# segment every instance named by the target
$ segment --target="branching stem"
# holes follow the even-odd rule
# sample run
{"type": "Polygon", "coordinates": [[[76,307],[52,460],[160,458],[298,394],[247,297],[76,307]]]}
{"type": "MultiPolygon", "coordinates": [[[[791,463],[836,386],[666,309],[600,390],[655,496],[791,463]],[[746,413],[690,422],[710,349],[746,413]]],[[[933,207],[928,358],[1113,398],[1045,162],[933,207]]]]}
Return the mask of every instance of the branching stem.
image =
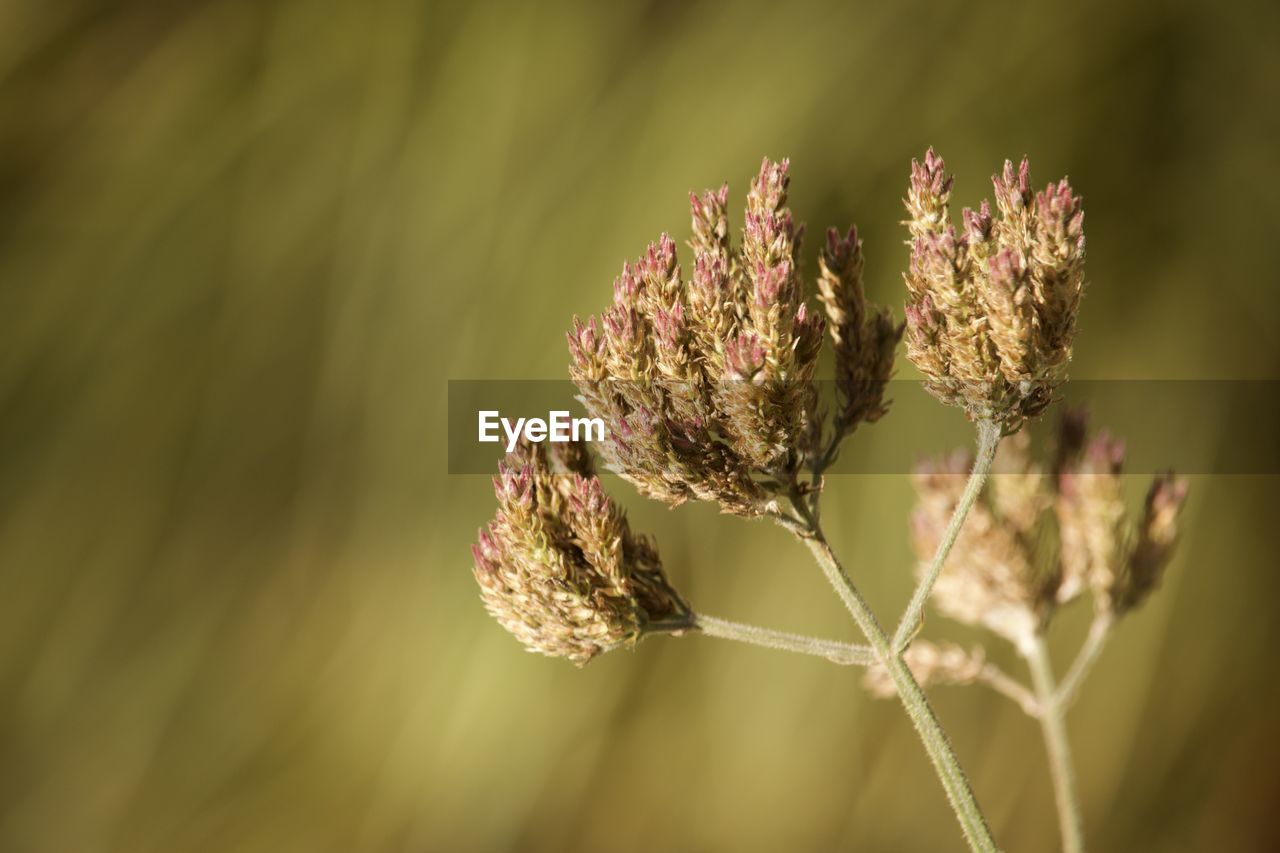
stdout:
{"type": "Polygon", "coordinates": [[[1114,617],[1108,613],[1098,613],[1091,624],[1087,635],[1075,660],[1057,688],[1055,700],[1063,713],[1073,703],[1081,685],[1100,656],[1114,623],[1114,617]]]}
{"type": "Polygon", "coordinates": [[[866,666],[876,661],[875,654],[869,647],[795,634],[721,619],[703,614],[696,614],[691,621],[691,628],[706,635],[763,647],[820,657],[841,665],[866,666]]]}
{"type": "Polygon", "coordinates": [[[1076,780],[1062,706],[1058,700],[1059,693],[1053,676],[1047,647],[1043,636],[1038,635],[1022,649],[1031,671],[1034,688],[1040,704],[1039,718],[1047,751],[1057,807],[1064,853],[1084,853],[1082,819],[1076,784],[1076,780]]]}
{"type": "Polygon", "coordinates": [[[972,851],[997,851],[994,839],[952,747],[921,688],[899,653],[894,651],[889,637],[831,549],[814,517],[807,509],[797,505],[796,510],[810,522],[807,531],[786,525],[808,548],[868,641],[876,658],[889,674],[900,698],[933,764],[972,851]]]}

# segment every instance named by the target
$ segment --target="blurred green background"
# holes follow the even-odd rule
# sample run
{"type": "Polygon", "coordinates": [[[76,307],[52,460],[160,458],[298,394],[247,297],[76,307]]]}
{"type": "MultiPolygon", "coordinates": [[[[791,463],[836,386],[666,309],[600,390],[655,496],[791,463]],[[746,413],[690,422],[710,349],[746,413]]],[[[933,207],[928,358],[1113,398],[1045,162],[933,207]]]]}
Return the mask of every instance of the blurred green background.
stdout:
{"type": "MultiPolygon", "coordinates": [[[[1166,3],[614,3],[49,2],[0,3],[0,851],[593,851],[960,850],[960,836],[922,750],[896,705],[867,699],[851,670],[703,638],[655,639],[583,669],[526,654],[480,608],[467,546],[494,506],[487,478],[446,474],[446,380],[563,378],[568,317],[601,309],[619,266],[664,229],[688,238],[687,191],[730,181],[735,209],[762,155],[793,158],[793,210],[814,229],[857,220],[865,237],[871,297],[901,307],[902,207],[909,159],[935,144],[958,176],[957,202],[974,204],[1004,157],[1030,154],[1038,183],[1068,172],[1086,199],[1090,281],[1072,375],[1090,378],[1278,378],[1280,305],[1276,259],[1280,76],[1277,5],[1166,3]]],[[[1070,717],[1090,838],[1096,850],[1268,850],[1280,848],[1280,765],[1275,477],[1195,477],[1183,547],[1159,595],[1122,627],[1070,717]]],[[[635,525],[656,534],[672,578],[694,603],[717,615],[853,639],[852,628],[816,570],[781,531],[695,506],[667,512],[614,481],[635,525]]],[[[1058,839],[1038,729],[1012,705],[982,689],[938,689],[935,702],[1004,847],[1051,851],[1058,839]]],[[[901,607],[910,588],[904,475],[834,479],[824,513],[834,542],[882,615],[901,607]]],[[[1072,611],[1053,638],[1061,669],[1088,615],[1072,611]]],[[[1217,440],[1228,447],[1238,412],[1220,411],[1217,440]]],[[[932,636],[974,639],[934,617],[932,636]]],[[[991,656],[1021,674],[1019,662],[993,643],[991,656]]]]}

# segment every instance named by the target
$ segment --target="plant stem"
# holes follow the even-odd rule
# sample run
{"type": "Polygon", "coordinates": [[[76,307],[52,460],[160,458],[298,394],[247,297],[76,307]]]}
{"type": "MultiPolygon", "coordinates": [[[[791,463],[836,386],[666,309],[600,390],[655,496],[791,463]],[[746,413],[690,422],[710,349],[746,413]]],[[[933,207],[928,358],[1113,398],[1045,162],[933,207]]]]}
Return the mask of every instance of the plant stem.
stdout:
{"type": "Polygon", "coordinates": [[[1034,688],[1042,710],[1039,717],[1047,751],[1055,795],[1064,853],[1084,853],[1082,821],[1070,748],[1064,721],[1063,710],[1057,699],[1057,693],[1046,644],[1043,636],[1038,635],[1022,649],[1030,667],[1034,688]]]}
{"type": "Polygon", "coordinates": [[[920,627],[928,597],[959,534],[970,510],[980,493],[989,473],[1001,435],[1001,427],[992,421],[977,421],[977,453],[964,491],[954,510],[951,518],[929,566],[916,588],[894,635],[893,648],[900,653],[907,647],[920,627]]]}
{"type": "Polygon", "coordinates": [[[1076,659],[1059,685],[1057,691],[1055,700],[1063,712],[1072,704],[1081,684],[1102,652],[1114,623],[1114,618],[1111,614],[1103,612],[1096,615],[1076,659]]]}
{"type": "Polygon", "coordinates": [[[725,620],[697,613],[692,619],[692,628],[709,636],[732,640],[753,645],[821,657],[841,665],[868,665],[876,661],[875,653],[868,647],[794,634],[725,620]]]}
{"type": "Polygon", "coordinates": [[[842,567],[816,522],[812,522],[807,534],[792,530],[808,547],[831,584],[868,640],[877,659],[886,669],[897,689],[897,693],[919,735],[932,762],[971,849],[992,853],[997,850],[993,837],[952,747],[930,706],[924,693],[900,655],[893,650],[890,640],[867,603],[842,567]]]}
{"type": "Polygon", "coordinates": [[[1036,697],[1020,682],[1010,676],[993,664],[988,663],[983,668],[979,676],[979,681],[1017,703],[1025,713],[1034,718],[1038,717],[1040,713],[1040,704],[1036,697]]]}

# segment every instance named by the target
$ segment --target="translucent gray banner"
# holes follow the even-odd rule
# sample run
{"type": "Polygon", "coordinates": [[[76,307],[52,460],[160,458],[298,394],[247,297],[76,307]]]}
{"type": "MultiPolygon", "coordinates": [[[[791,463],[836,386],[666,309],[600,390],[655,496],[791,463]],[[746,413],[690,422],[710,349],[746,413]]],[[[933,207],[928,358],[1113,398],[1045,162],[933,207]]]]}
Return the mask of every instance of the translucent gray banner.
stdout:
{"type": "MultiPolygon", "coordinates": [[[[1047,447],[1061,412],[1081,405],[1089,410],[1091,425],[1125,441],[1127,473],[1150,474],[1172,468],[1184,474],[1280,475],[1280,380],[1071,380],[1060,387],[1048,412],[1028,427],[1037,446],[1047,447]]],[[[522,418],[545,421],[545,438],[573,433],[574,420],[587,417],[573,384],[565,380],[449,380],[448,385],[448,473],[459,475],[493,474],[505,450],[509,432],[522,418]],[[480,441],[481,430],[497,440],[480,441]]],[[[844,442],[839,458],[828,474],[908,474],[921,458],[972,444],[973,431],[961,411],[938,403],[917,380],[893,380],[885,394],[892,402],[889,413],[878,423],[863,425],[844,442]]],[[[833,400],[833,382],[817,382],[823,400],[833,400]]],[[[585,434],[587,424],[578,422],[578,433],[585,434]]]]}

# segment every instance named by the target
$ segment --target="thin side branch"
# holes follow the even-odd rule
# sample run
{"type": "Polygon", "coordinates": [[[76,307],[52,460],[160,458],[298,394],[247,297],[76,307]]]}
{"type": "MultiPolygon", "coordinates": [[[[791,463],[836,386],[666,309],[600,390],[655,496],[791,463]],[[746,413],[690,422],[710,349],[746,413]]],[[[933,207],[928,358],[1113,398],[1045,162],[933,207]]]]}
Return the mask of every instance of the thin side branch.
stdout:
{"type": "Polygon", "coordinates": [[[1001,435],[1001,425],[990,421],[979,421],[977,425],[978,445],[974,463],[963,493],[954,510],[951,518],[929,566],[916,588],[893,637],[893,648],[899,654],[904,651],[919,630],[923,620],[924,609],[931,591],[960,532],[971,508],[981,492],[989,473],[1001,435]]]}
{"type": "Polygon", "coordinates": [[[1114,617],[1108,613],[1098,613],[1092,622],[1076,658],[1058,687],[1054,700],[1064,714],[1074,701],[1083,682],[1100,656],[1114,624],[1114,617]]]}
{"type": "Polygon", "coordinates": [[[978,681],[1000,693],[1018,704],[1026,714],[1034,718],[1039,718],[1041,711],[1040,703],[1032,692],[1022,683],[1006,673],[994,664],[987,663],[979,675],[978,681]]]}
{"type": "Polygon", "coordinates": [[[806,636],[725,620],[697,613],[692,620],[692,629],[700,631],[706,635],[762,647],[821,657],[840,665],[853,666],[866,666],[877,660],[871,647],[844,643],[837,641],[806,636]]]}
{"type": "Polygon", "coordinates": [[[804,521],[785,511],[777,508],[771,508],[764,514],[798,537],[803,538],[811,535],[809,526],[804,521]]]}
{"type": "Polygon", "coordinates": [[[1023,650],[1031,672],[1036,694],[1042,707],[1039,718],[1046,747],[1054,789],[1064,853],[1084,853],[1083,825],[1074,768],[1062,710],[1056,700],[1057,690],[1051,668],[1047,647],[1043,636],[1036,636],[1023,650]]]}

